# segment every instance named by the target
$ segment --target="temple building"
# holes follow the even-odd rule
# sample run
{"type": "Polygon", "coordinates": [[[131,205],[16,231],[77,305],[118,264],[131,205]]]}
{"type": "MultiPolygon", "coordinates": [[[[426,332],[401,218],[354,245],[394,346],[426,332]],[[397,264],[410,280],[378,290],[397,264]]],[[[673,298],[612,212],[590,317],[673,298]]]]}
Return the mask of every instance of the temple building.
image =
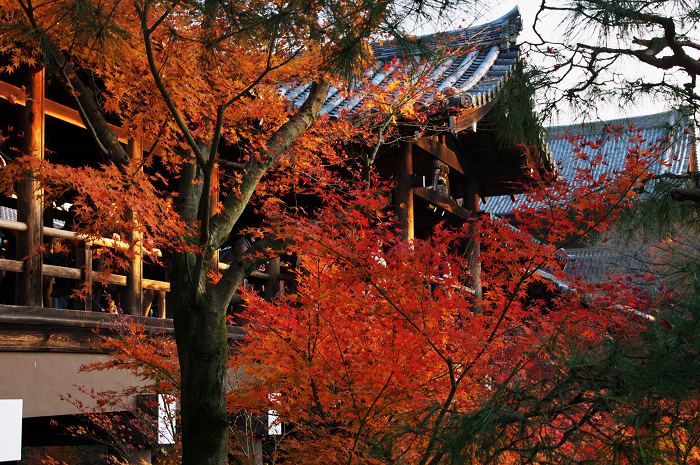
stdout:
{"type": "MultiPolygon", "coordinates": [[[[407,238],[426,238],[436,224],[462,225],[481,213],[480,200],[513,195],[522,191],[533,166],[546,171],[554,168],[544,147],[528,94],[524,95],[518,78],[522,76],[523,60],[517,38],[522,23],[517,8],[501,18],[486,24],[417,38],[412,48],[386,43],[374,45],[375,68],[367,71],[367,87],[346,92],[332,87],[321,113],[333,119],[367,117],[365,110],[376,89],[387,90],[397,76],[410,70],[421,83],[416,99],[418,112],[425,116],[419,122],[399,118],[394,133],[374,149],[357,141],[346,141],[344,149],[361,158],[383,178],[396,180],[392,203],[407,238]],[[438,58],[420,60],[421,54],[439,49],[438,58]]],[[[100,247],[120,248],[119,241],[109,238],[87,240],[69,231],[70,213],[42,205],[36,181],[28,180],[17,185],[16,198],[0,198],[0,229],[4,243],[0,264],[3,275],[0,310],[0,400],[22,400],[22,446],[40,446],[80,442],[66,436],[53,422],[66,425],[79,421],[75,407],[61,400],[59,394],[75,393],[75,385],[88,386],[97,390],[139,382],[123,372],[78,373],[80,365],[107,359],[102,343],[113,323],[98,297],[100,263],[92,255],[100,247]],[[48,279],[93,283],[85,299],[72,301],[72,309],[49,307],[49,297],[42,292],[48,279]],[[54,238],[75,240],[75,254],[63,264],[48,263],[39,251],[54,238]]],[[[62,89],[47,79],[44,70],[0,74],[0,132],[10,125],[23,128],[25,154],[79,167],[94,149],[85,126],[62,89]]],[[[121,288],[121,306],[125,314],[140,316],[149,330],[173,333],[172,319],[142,316],[144,291],[169,292],[170,284],[164,279],[153,279],[144,274],[144,261],[137,255],[125,275],[111,274],[102,284],[121,288]]],[[[271,261],[267,268],[254,274],[273,293],[288,276],[280,273],[279,262],[271,261]]],[[[309,84],[297,83],[279,87],[279,96],[298,108],[309,93],[309,84]]],[[[111,128],[136,156],[150,149],[147,142],[129,138],[117,125],[111,128]]],[[[474,276],[478,276],[478,244],[469,251],[474,276]]],[[[241,328],[230,327],[229,339],[242,340],[245,336],[241,328]]],[[[160,308],[164,317],[166,296],[160,308]]],[[[471,285],[479,293],[478,280],[471,285]]]]}

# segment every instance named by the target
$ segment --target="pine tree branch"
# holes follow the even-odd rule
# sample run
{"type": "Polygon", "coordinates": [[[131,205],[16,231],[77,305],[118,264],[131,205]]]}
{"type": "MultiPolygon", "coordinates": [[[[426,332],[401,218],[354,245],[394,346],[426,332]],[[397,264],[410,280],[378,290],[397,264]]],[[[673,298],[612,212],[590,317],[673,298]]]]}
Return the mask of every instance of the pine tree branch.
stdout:
{"type": "Polygon", "coordinates": [[[669,192],[670,197],[675,201],[681,202],[686,201],[691,201],[699,205],[700,205],[700,189],[692,189],[676,188],[672,188],[669,192]]]}
{"type": "MultiPolygon", "coordinates": [[[[44,59],[49,60],[56,64],[59,70],[59,80],[73,101],[82,120],[103,158],[112,162],[122,171],[130,158],[119,141],[117,136],[111,129],[98,105],[96,97],[92,89],[84,84],[72,67],[69,61],[62,51],[49,38],[45,37],[46,50],[44,50],[44,59]]],[[[37,31],[41,30],[34,16],[34,10],[31,2],[24,3],[19,2],[31,26],[37,31]]]]}

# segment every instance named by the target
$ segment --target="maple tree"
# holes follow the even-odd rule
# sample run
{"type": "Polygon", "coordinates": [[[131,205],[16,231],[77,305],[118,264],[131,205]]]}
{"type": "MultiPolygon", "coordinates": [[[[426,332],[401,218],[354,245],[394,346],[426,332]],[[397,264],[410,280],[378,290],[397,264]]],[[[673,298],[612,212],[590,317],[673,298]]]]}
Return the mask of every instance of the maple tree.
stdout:
{"type": "MultiPolygon", "coordinates": [[[[248,312],[250,340],[233,359],[233,366],[247,368],[239,386],[233,392],[232,409],[243,407],[274,411],[290,432],[280,445],[281,458],[292,462],[375,463],[445,463],[517,461],[531,451],[538,461],[567,449],[551,444],[579,447],[575,440],[569,445],[567,429],[578,430],[578,405],[575,397],[562,399],[561,418],[546,418],[547,410],[527,412],[527,402],[510,399],[528,389],[533,402],[547,403],[554,394],[545,391],[550,379],[553,383],[559,369],[568,372],[557,352],[601,345],[610,329],[617,327],[616,337],[625,338],[644,329],[644,320],[619,308],[627,305],[640,314],[656,312],[651,302],[623,283],[611,284],[607,290],[566,279],[560,269],[561,256],[552,243],[606,228],[617,217],[646,176],[645,168],[654,158],[640,149],[630,152],[627,170],[614,178],[593,176],[590,169],[581,169],[573,185],[565,181],[532,193],[532,204],[517,213],[519,227],[538,232],[547,242],[536,241],[531,235],[501,221],[482,217],[475,226],[481,246],[483,299],[477,301],[466,286],[470,270],[462,253],[471,236],[469,224],[460,230],[437,228],[430,240],[405,243],[381,223],[372,223],[355,209],[339,216],[340,206],[330,199],[328,215],[321,215],[317,223],[296,226],[303,240],[296,241],[304,270],[298,293],[276,302],[262,302],[253,291],[246,294],[255,310],[248,312]],[[532,297],[533,287],[540,282],[552,293],[556,283],[544,280],[539,270],[549,270],[578,290],[548,299],[532,297]],[[519,410],[510,416],[503,412],[519,401],[529,417],[520,422],[519,410]]],[[[358,211],[378,210],[374,198],[357,197],[358,211]]]]}
{"type": "MultiPolygon", "coordinates": [[[[335,142],[371,135],[347,124],[328,125],[318,119],[321,105],[337,75],[360,74],[371,34],[394,31],[405,14],[423,11],[427,4],[362,3],[252,2],[4,2],[0,3],[2,22],[0,49],[7,58],[4,72],[42,62],[77,107],[105,165],[100,168],[70,169],[31,159],[18,159],[4,170],[7,180],[29,171],[41,180],[47,197],[73,193],[79,231],[95,236],[118,234],[127,243],[137,230],[148,249],[159,246],[169,267],[179,363],[182,418],[183,463],[225,463],[229,449],[229,414],[251,409],[275,410],[292,430],[279,452],[311,462],[331,455],[339,462],[410,460],[419,463],[436,463],[465,452],[476,457],[491,450],[492,459],[550,452],[542,438],[558,435],[568,446],[581,420],[591,421],[590,404],[566,397],[568,410],[552,407],[558,417],[537,422],[537,408],[524,426],[509,417],[501,423],[510,443],[483,425],[456,449],[445,439],[458,419],[488,414],[489,401],[499,406],[517,403],[530,392],[553,403],[560,390],[544,391],[544,384],[513,390],[514,381],[542,380],[559,365],[550,344],[560,351],[601,346],[610,327],[626,337],[645,329],[644,322],[618,308],[620,301],[596,288],[584,293],[595,297],[584,306],[578,297],[563,295],[552,303],[528,299],[527,287],[541,281],[538,268],[557,269],[559,256],[553,247],[540,244],[503,223],[479,220],[476,230],[482,242],[485,297],[478,305],[465,287],[466,271],[460,251],[472,237],[466,231],[436,230],[433,240],[405,244],[389,229],[377,196],[354,192],[334,172],[344,159],[335,142]],[[228,353],[225,310],[244,278],[283,246],[301,257],[300,292],[275,303],[263,303],[248,291],[251,341],[229,362],[250,372],[226,401],[228,353]],[[220,276],[211,270],[211,263],[250,203],[278,222],[220,276]],[[329,205],[311,222],[288,218],[279,198],[302,184],[329,205]],[[106,123],[115,118],[131,137],[153,136],[144,158],[133,156],[106,123]],[[305,104],[293,110],[277,94],[280,82],[311,81],[305,104]],[[579,334],[564,345],[558,334],[579,334]],[[173,205],[161,193],[173,192],[173,205]],[[493,367],[516,367],[494,373],[493,367]],[[471,444],[493,436],[491,443],[471,444]],[[357,207],[345,207],[349,197],[357,207]]],[[[523,212],[518,220],[527,229],[546,232],[548,241],[589,232],[609,222],[643,175],[636,160],[620,185],[605,179],[590,183],[582,196],[555,189],[535,199],[548,204],[575,198],[576,211],[523,212]],[[584,216],[585,227],[571,219],[584,216]]],[[[382,110],[365,120],[389,132],[398,115],[411,115],[416,101],[393,94],[369,102],[382,110]],[[392,106],[394,101],[406,103],[404,113],[392,106]]],[[[646,301],[618,286],[614,294],[643,311],[651,311],[646,301]]],[[[684,407],[688,439],[667,423],[671,444],[697,437],[684,407]]],[[[115,268],[127,263],[115,254],[115,268]]],[[[370,137],[378,143],[385,137],[374,132],[370,137]]],[[[619,432],[621,420],[608,424],[619,432]]]]}
{"type": "MultiPolygon", "coordinates": [[[[543,179],[516,215],[519,229],[504,221],[482,216],[474,224],[481,246],[483,299],[476,301],[473,291],[464,285],[471,270],[463,254],[467,242],[474,239],[469,223],[457,230],[438,226],[430,240],[403,241],[385,207],[386,191],[352,191],[352,200],[326,192],[316,219],[280,218],[276,231],[296,240],[289,245],[301,260],[297,291],[272,302],[262,300],[254,289],[245,289],[248,340],[229,358],[230,369],[237,372],[227,399],[229,414],[274,411],[285,432],[267,461],[285,463],[691,463],[698,458],[697,383],[697,320],[693,306],[686,304],[684,313],[664,312],[664,305],[679,304],[672,292],[653,298],[628,280],[611,278],[603,284],[591,284],[563,273],[561,252],[553,245],[608,228],[633,203],[651,165],[669,141],[643,141],[632,128],[615,127],[614,131],[632,133],[626,168],[613,174],[593,175],[600,154],[589,156],[581,149],[601,143],[568,135],[581,165],[574,180],[543,179]],[[548,241],[536,240],[529,231],[548,241]]],[[[145,344],[137,331],[114,343],[113,362],[92,367],[147,369],[153,381],[162,376],[150,370],[156,365],[166,373],[176,369],[145,344]]]]}
{"type": "MultiPolygon", "coordinates": [[[[454,2],[300,2],[252,1],[240,2],[80,1],[41,2],[4,0],[0,3],[0,51],[3,55],[3,73],[44,67],[48,76],[63,87],[65,96],[78,111],[96,150],[93,168],[64,168],[42,160],[18,156],[3,172],[3,187],[8,194],[14,180],[29,173],[40,182],[46,199],[70,197],[76,212],[75,230],[89,237],[116,236],[128,245],[126,253],[107,256],[106,269],[122,269],[139,245],[161,249],[168,267],[182,384],[183,463],[225,463],[229,422],[225,401],[228,351],[226,313],[230,300],[247,275],[283,246],[284,238],[274,233],[260,239],[220,275],[211,268],[220,247],[240,225],[239,221],[251,201],[266,215],[278,210],[280,196],[303,183],[313,189],[334,184],[334,167],[343,161],[335,141],[351,138],[357,129],[340,124],[332,126],[316,120],[333,82],[362,73],[369,57],[368,40],[379,35],[403,37],[400,26],[405,17],[445,12],[454,2]],[[291,108],[278,93],[281,83],[309,82],[307,98],[299,108],[291,108]],[[132,142],[126,146],[109,123],[116,122],[132,142]],[[265,177],[270,170],[279,175],[265,177]]],[[[412,99],[398,99],[410,113],[412,99]]]]}

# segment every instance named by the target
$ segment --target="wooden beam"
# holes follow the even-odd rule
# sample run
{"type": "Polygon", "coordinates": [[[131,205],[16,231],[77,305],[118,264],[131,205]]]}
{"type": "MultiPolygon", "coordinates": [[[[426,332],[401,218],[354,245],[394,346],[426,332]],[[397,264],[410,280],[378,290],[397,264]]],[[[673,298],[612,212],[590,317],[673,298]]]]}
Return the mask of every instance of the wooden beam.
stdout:
{"type": "MultiPolygon", "coordinates": [[[[0,305],[0,350],[10,350],[51,351],[52,347],[59,349],[53,342],[45,344],[36,335],[41,334],[44,339],[51,338],[51,334],[60,333],[66,330],[77,337],[84,338],[90,335],[95,336],[94,330],[99,328],[109,333],[114,327],[117,316],[101,312],[88,312],[77,310],[56,309],[37,307],[24,307],[0,305]],[[13,347],[11,338],[5,338],[2,334],[12,334],[22,338],[22,333],[30,336],[24,340],[31,342],[23,344],[23,348],[13,347]]],[[[148,332],[172,334],[174,330],[172,319],[145,318],[141,317],[137,320],[142,323],[148,332]]],[[[228,326],[228,340],[244,340],[246,336],[245,330],[240,327],[228,326]]],[[[58,345],[62,346],[61,350],[66,350],[67,340],[62,337],[56,340],[58,345]]]]}
{"type": "Polygon", "coordinates": [[[64,267],[52,265],[43,265],[42,270],[43,274],[47,276],[57,277],[69,279],[80,280],[82,279],[82,273],[80,269],[64,267]]]}
{"type": "MultiPolygon", "coordinates": [[[[50,116],[78,127],[85,128],[85,126],[81,119],[78,111],[54,101],[46,99],[44,103],[44,107],[45,115],[50,116]]],[[[26,105],[26,95],[23,89],[13,86],[0,80],[0,97],[8,101],[13,104],[24,106],[26,105]]],[[[113,125],[109,125],[118,137],[120,142],[128,143],[128,135],[120,128],[113,125]]]]}
{"type": "Polygon", "coordinates": [[[17,273],[21,273],[23,269],[23,262],[18,260],[0,259],[0,270],[5,271],[9,271],[17,273]]]}
{"type": "Polygon", "coordinates": [[[170,292],[170,282],[159,281],[150,279],[143,278],[143,289],[149,289],[163,291],[170,292]]]}
{"type": "MultiPolygon", "coordinates": [[[[86,270],[49,265],[42,265],[42,273],[49,276],[88,281],[102,281],[95,278],[95,273],[90,270],[86,270]]],[[[23,262],[16,260],[0,259],[0,270],[21,273],[23,269],[23,262]]],[[[143,289],[163,290],[170,293],[170,283],[168,282],[146,279],[142,279],[143,289]]],[[[122,286],[126,285],[126,276],[122,275],[109,275],[105,282],[122,286]]],[[[287,275],[281,275],[282,278],[292,279],[287,275]]],[[[265,279],[270,275],[260,273],[265,279]]]]}
{"type": "Polygon", "coordinates": [[[28,226],[24,223],[19,223],[21,222],[0,219],[0,228],[3,229],[7,229],[17,231],[26,231],[28,226]]]}
{"type": "Polygon", "coordinates": [[[461,162],[455,153],[444,144],[441,136],[434,136],[429,138],[425,137],[421,138],[414,142],[414,150],[417,149],[436,158],[458,172],[464,174],[465,170],[461,162]]]}
{"type": "MultiPolygon", "coordinates": [[[[170,283],[166,282],[148,279],[142,279],[142,288],[148,289],[159,290],[163,290],[170,293],[170,283]]],[[[110,284],[114,284],[120,286],[126,286],[127,281],[127,277],[123,275],[111,274],[106,278],[106,282],[110,284]]],[[[99,281],[98,278],[94,280],[99,281]]]]}
{"type": "Polygon", "coordinates": [[[472,217],[472,212],[458,205],[453,199],[445,197],[433,190],[423,187],[418,187],[413,189],[414,195],[462,219],[466,221],[472,217]]]}
{"type": "Polygon", "coordinates": [[[104,342],[109,338],[109,333],[97,334],[93,331],[82,328],[60,327],[29,325],[0,325],[0,351],[13,352],[51,352],[74,353],[109,353],[103,346],[104,342]]]}
{"type": "MultiPolygon", "coordinates": [[[[17,257],[23,261],[23,272],[17,275],[16,286],[16,301],[19,305],[42,306],[42,264],[43,260],[41,249],[43,234],[41,187],[34,174],[29,171],[17,184],[17,220],[25,224],[27,229],[17,234],[17,257]]],[[[24,80],[26,87],[25,106],[19,111],[19,127],[23,135],[20,148],[21,153],[37,161],[44,158],[45,129],[44,110],[45,73],[43,68],[32,67],[27,70],[24,80]]]]}
{"type": "MultiPolygon", "coordinates": [[[[78,111],[54,101],[46,99],[44,105],[45,115],[52,117],[78,127],[85,129],[85,126],[80,117],[78,111]]],[[[24,106],[26,105],[26,96],[24,90],[2,81],[0,81],[0,97],[8,101],[13,104],[24,106]]],[[[117,136],[120,142],[124,143],[128,143],[130,138],[128,133],[121,128],[110,124],[109,127],[117,136]]],[[[144,138],[143,145],[149,151],[153,150],[154,142],[144,138]]]]}
{"type": "Polygon", "coordinates": [[[458,133],[465,130],[470,129],[489,112],[496,102],[497,98],[495,98],[485,105],[477,108],[472,108],[461,111],[457,115],[450,117],[450,128],[453,133],[458,133]]]}

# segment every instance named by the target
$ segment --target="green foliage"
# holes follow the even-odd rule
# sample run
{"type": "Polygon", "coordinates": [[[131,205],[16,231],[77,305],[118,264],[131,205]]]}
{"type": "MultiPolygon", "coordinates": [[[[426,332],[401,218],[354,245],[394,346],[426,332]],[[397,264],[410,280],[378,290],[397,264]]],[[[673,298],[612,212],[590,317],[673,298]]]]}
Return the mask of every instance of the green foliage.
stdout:
{"type": "Polygon", "coordinates": [[[521,145],[532,147],[542,154],[546,153],[543,146],[542,127],[536,114],[533,110],[534,104],[532,97],[541,84],[542,76],[536,69],[524,67],[523,63],[518,63],[511,77],[505,81],[503,88],[499,90],[499,95],[495,102],[494,107],[486,116],[483,121],[486,126],[494,131],[495,138],[499,147],[521,145]]]}
{"type": "Polygon", "coordinates": [[[634,208],[626,212],[612,232],[613,237],[633,256],[643,261],[657,276],[663,285],[675,289],[682,294],[683,298],[692,301],[697,298],[695,294],[700,290],[700,240],[699,207],[696,203],[676,201],[670,196],[672,189],[681,188],[697,188],[696,180],[691,176],[661,175],[652,182],[646,184],[640,194],[641,199],[634,208]]]}
{"type": "Polygon", "coordinates": [[[692,451],[700,431],[696,412],[700,398],[700,306],[690,305],[660,326],[651,320],[640,336],[622,339],[611,337],[599,345],[587,348],[577,347],[576,338],[571,335],[557,344],[548,344],[544,353],[539,350],[534,355],[548,360],[550,376],[536,383],[529,382],[525,372],[493,387],[494,394],[478,409],[468,413],[453,412],[441,433],[442,451],[449,460],[445,463],[511,463],[516,456],[515,463],[629,464],[685,463],[691,457],[697,457],[697,451],[692,451]]]}

